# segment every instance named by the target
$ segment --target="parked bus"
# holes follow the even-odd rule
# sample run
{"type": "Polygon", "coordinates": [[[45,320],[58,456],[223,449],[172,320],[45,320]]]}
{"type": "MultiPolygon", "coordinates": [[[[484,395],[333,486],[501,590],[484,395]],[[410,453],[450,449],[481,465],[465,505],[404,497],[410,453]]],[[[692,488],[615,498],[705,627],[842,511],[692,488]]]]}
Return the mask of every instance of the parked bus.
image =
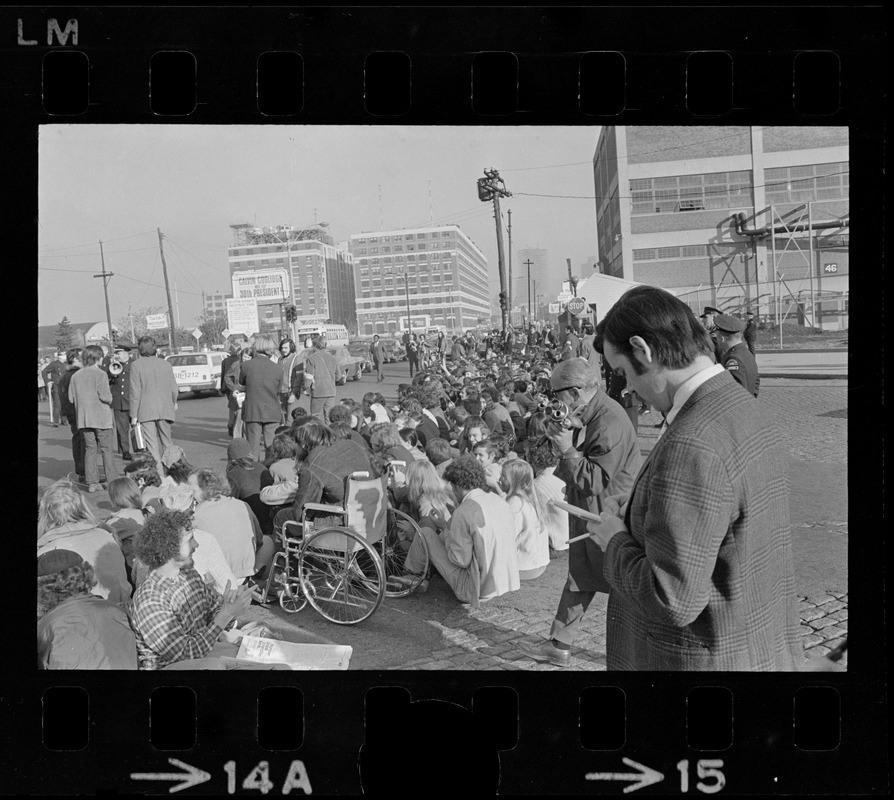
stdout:
{"type": "Polygon", "coordinates": [[[296,345],[299,349],[310,345],[306,343],[313,335],[320,335],[325,337],[328,348],[347,346],[349,342],[349,336],[347,328],[343,325],[331,324],[319,324],[298,328],[296,345]]]}

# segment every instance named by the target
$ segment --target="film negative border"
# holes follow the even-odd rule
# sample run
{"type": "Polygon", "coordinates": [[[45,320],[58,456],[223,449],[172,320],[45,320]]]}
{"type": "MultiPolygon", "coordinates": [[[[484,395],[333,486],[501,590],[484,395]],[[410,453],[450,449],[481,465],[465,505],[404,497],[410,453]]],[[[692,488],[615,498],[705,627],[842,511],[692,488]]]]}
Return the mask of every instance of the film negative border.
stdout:
{"type": "MultiPolygon", "coordinates": [[[[33,636],[33,622],[16,608],[0,694],[0,733],[8,759],[1,786],[11,792],[355,793],[396,783],[409,791],[475,789],[506,793],[883,794],[889,791],[885,644],[881,506],[871,499],[864,511],[866,538],[851,539],[850,562],[861,571],[851,617],[854,648],[847,673],[758,675],[451,673],[358,673],[227,676],[139,674],[126,681],[119,675],[37,673],[28,650],[13,644],[33,636]],[[45,725],[62,737],[47,745],[45,725]]],[[[586,8],[447,8],[133,9],[7,7],[0,15],[0,102],[5,182],[16,199],[6,221],[22,235],[22,264],[36,263],[37,141],[40,124],[537,124],[843,124],[852,131],[853,215],[864,239],[854,249],[868,265],[880,262],[884,97],[884,9],[827,7],[774,9],[586,8]],[[300,102],[277,105],[283,86],[300,83],[300,102]],[[157,88],[168,80],[169,94],[152,104],[152,74],[157,88]],[[177,80],[194,69],[195,82],[177,80]]],[[[868,378],[857,390],[878,403],[882,384],[874,370],[882,339],[879,321],[869,313],[853,323],[856,339],[872,344],[873,353],[852,353],[853,362],[868,378]]],[[[881,499],[881,450],[869,449],[856,478],[865,497],[881,499]]],[[[867,309],[877,308],[875,282],[857,288],[867,309]]],[[[13,543],[15,563],[31,563],[23,543],[13,543]]],[[[13,576],[16,596],[24,596],[26,577],[13,576]]],[[[27,502],[15,500],[20,519],[31,519],[27,502]]],[[[25,326],[34,325],[27,303],[20,304],[25,326]]],[[[879,435],[857,419],[857,434],[879,435]]]]}

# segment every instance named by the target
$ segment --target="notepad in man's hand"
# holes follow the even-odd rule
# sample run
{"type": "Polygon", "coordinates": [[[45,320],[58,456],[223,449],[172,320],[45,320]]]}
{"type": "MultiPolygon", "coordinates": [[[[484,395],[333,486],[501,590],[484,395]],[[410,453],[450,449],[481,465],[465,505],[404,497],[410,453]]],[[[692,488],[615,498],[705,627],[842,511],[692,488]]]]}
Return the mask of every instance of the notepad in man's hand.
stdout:
{"type": "Polygon", "coordinates": [[[332,644],[294,643],[261,637],[244,636],[236,659],[265,663],[284,663],[294,670],[348,670],[352,647],[332,644]]]}

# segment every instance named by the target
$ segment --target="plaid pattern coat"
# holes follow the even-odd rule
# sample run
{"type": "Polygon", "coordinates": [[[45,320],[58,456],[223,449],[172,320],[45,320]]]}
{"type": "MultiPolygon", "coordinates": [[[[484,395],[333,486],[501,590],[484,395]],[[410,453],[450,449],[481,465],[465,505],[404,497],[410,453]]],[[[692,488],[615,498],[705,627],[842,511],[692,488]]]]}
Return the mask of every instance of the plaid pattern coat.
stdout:
{"type": "Polygon", "coordinates": [[[788,459],[766,409],[725,372],[714,376],[696,389],[650,454],[637,478],[626,513],[626,530],[614,536],[606,548],[604,574],[611,586],[607,612],[607,666],[609,670],[682,670],[765,671],[798,669],[803,658],[795,591],[786,468],[788,459]]]}

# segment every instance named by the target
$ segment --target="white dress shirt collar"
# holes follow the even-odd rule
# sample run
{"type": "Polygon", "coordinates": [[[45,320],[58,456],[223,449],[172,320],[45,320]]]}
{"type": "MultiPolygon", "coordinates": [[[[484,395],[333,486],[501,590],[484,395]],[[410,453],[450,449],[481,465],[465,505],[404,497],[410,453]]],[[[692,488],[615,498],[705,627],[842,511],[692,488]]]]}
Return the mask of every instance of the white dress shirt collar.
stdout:
{"type": "Polygon", "coordinates": [[[713,364],[694,375],[684,382],[678,389],[674,397],[672,408],[667,415],[667,424],[671,424],[683,406],[695,391],[701,385],[716,375],[724,371],[724,367],[719,364],[713,364]]]}

